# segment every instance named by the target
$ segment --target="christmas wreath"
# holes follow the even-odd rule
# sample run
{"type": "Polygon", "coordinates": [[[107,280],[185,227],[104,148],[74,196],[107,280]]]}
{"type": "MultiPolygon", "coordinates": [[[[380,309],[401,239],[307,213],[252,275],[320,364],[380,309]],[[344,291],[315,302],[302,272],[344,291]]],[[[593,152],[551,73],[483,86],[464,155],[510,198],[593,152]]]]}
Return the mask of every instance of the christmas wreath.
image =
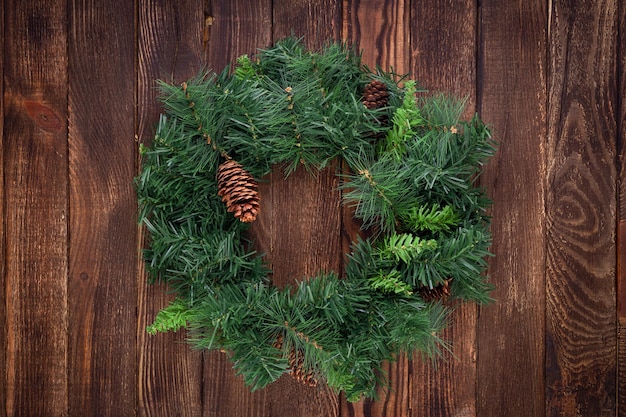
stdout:
{"type": "Polygon", "coordinates": [[[235,369],[252,389],[264,387],[286,373],[303,382],[345,392],[348,401],[375,396],[377,386],[388,386],[380,364],[395,360],[401,352],[434,355],[445,345],[439,335],[446,322],[448,306],[442,299],[449,297],[481,303],[488,302],[491,287],[484,275],[490,243],[488,208],[490,201],[476,183],[483,162],[495,152],[489,129],[477,117],[461,122],[464,102],[445,95],[425,95],[414,82],[385,71],[368,69],[349,46],[333,42],[316,52],[305,49],[299,40],[289,38],[259,52],[254,59],[244,56],[220,74],[205,72],[179,86],[160,82],[164,109],[151,146],[141,146],[142,170],[136,179],[140,219],[149,233],[149,244],[144,254],[151,279],[164,281],[177,294],[173,302],[159,312],[148,332],[189,329],[189,340],[195,347],[227,351],[235,369]],[[302,164],[311,170],[327,167],[338,157],[350,168],[341,172],[343,196],[370,235],[353,241],[344,273],[321,271],[314,277],[301,277],[292,287],[280,289],[272,285],[271,272],[245,232],[262,208],[256,182],[273,169],[283,169],[287,176],[302,164]]]}

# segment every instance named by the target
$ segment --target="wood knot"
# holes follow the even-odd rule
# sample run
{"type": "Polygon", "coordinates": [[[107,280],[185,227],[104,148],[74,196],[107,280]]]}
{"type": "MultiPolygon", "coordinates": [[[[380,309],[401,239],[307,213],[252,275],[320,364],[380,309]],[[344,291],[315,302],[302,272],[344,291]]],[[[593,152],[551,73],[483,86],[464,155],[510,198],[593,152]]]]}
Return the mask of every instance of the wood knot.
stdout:
{"type": "Polygon", "coordinates": [[[23,102],[26,112],[33,121],[42,129],[49,132],[57,132],[62,129],[65,125],[62,118],[61,118],[49,107],[39,102],[30,100],[26,100],[23,102]]]}

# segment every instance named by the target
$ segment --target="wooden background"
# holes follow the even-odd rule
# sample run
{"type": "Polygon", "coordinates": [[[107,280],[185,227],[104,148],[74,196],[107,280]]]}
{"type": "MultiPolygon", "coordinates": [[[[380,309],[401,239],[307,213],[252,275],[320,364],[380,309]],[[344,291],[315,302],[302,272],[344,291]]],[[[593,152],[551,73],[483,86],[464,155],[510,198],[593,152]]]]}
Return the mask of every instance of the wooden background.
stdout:
{"type": "MultiPolygon", "coordinates": [[[[626,416],[626,180],[623,168],[626,110],[626,4],[618,0],[120,0],[1,0],[0,15],[0,114],[1,235],[0,344],[0,416],[222,417],[309,416],[453,416],[457,417],[626,416]],[[265,390],[250,393],[233,373],[224,354],[193,351],[184,343],[184,333],[150,336],[143,330],[169,298],[160,287],[147,287],[139,252],[145,237],[136,220],[136,201],[132,181],[139,169],[138,144],[150,141],[159,112],[154,79],[181,82],[205,66],[220,70],[238,55],[251,52],[294,32],[315,48],[329,38],[349,40],[363,50],[364,61],[411,75],[432,91],[443,90],[469,97],[468,115],[476,111],[491,125],[500,147],[481,179],[493,200],[493,257],[489,269],[497,302],[486,307],[458,304],[446,336],[454,350],[434,365],[404,358],[389,370],[395,391],[381,394],[380,400],[349,404],[342,397],[299,385],[286,377],[265,390]]],[[[321,266],[341,268],[341,255],[355,228],[341,210],[334,177],[325,172],[317,181],[300,172],[284,183],[279,173],[270,187],[264,188],[264,213],[255,228],[282,284],[289,275],[311,274],[321,266]]]]}

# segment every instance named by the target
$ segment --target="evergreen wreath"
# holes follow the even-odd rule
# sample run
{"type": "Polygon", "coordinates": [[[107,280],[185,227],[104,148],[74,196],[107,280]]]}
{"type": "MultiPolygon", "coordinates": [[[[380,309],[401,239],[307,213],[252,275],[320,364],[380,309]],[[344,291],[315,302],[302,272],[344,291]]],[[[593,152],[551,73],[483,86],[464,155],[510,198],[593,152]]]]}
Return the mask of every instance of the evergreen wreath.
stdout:
{"type": "Polygon", "coordinates": [[[149,233],[149,245],[144,254],[151,280],[165,281],[177,296],[147,329],[151,333],[189,329],[189,340],[195,347],[227,351],[235,369],[251,389],[263,388],[286,373],[310,385],[323,384],[337,392],[344,391],[349,402],[376,395],[377,386],[388,387],[381,362],[395,360],[401,352],[435,355],[446,345],[439,336],[448,316],[447,296],[479,303],[488,302],[491,286],[484,275],[490,243],[488,208],[491,202],[476,184],[483,162],[495,152],[490,132],[477,116],[468,121],[460,121],[465,102],[446,95],[422,95],[415,82],[378,69],[374,72],[362,64],[360,56],[345,44],[331,43],[317,52],[306,50],[298,39],[287,38],[262,51],[253,59],[244,55],[220,74],[205,72],[179,86],[160,82],[164,109],[151,146],[141,146],[142,171],[136,179],[140,219],[149,233]],[[302,164],[312,171],[326,167],[338,157],[345,161],[350,173],[341,175],[344,203],[354,206],[354,214],[371,236],[353,242],[343,277],[332,271],[321,271],[315,277],[304,277],[292,287],[281,289],[272,286],[271,273],[245,233],[261,208],[256,181],[278,166],[288,175],[302,164]]]}

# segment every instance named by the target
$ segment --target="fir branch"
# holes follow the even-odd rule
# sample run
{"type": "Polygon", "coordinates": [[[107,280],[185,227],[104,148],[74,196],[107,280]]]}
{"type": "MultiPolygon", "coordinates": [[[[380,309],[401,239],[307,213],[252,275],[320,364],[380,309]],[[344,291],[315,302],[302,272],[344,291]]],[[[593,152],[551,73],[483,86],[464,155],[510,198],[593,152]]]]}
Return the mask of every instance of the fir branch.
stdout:
{"type": "Polygon", "coordinates": [[[147,327],[146,331],[150,334],[154,335],[158,332],[176,331],[183,327],[187,326],[188,321],[192,314],[184,301],[178,298],[177,298],[166,307],[159,311],[153,323],[147,327]]]}
{"type": "Polygon", "coordinates": [[[381,145],[381,152],[393,155],[396,159],[400,160],[405,153],[405,144],[416,134],[415,128],[424,124],[424,120],[421,115],[420,110],[417,106],[415,94],[416,94],[416,85],[415,81],[410,80],[405,83],[404,99],[401,106],[396,109],[392,121],[392,127],[388,132],[385,140],[381,145]]]}
{"type": "Polygon", "coordinates": [[[408,264],[412,262],[417,258],[421,256],[424,251],[431,251],[437,247],[437,242],[434,240],[423,240],[412,234],[408,233],[398,234],[394,233],[389,236],[385,237],[382,242],[380,247],[377,252],[383,258],[392,259],[396,262],[401,262],[408,264]]]}
{"type": "Polygon", "coordinates": [[[447,205],[442,208],[436,203],[429,207],[425,205],[412,207],[411,209],[398,215],[402,225],[412,232],[430,231],[433,232],[448,232],[453,227],[458,225],[460,221],[459,217],[455,212],[451,205],[447,205]]]}
{"type": "Polygon", "coordinates": [[[387,273],[380,271],[378,275],[369,279],[369,284],[372,289],[382,291],[386,293],[391,293],[401,295],[408,297],[413,294],[412,287],[403,281],[401,279],[401,274],[396,270],[394,269],[387,273]]]}

